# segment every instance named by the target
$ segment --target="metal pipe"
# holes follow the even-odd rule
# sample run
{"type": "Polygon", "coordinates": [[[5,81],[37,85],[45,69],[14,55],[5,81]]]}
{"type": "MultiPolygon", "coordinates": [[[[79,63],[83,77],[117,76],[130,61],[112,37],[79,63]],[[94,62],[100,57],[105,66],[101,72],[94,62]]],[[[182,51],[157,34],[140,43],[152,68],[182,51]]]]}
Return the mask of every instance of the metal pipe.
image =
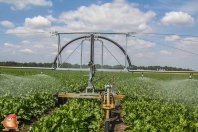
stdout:
{"type": "Polygon", "coordinates": [[[84,40],[82,40],[81,45],[81,62],[80,69],[82,69],[82,54],[83,44],[84,40]]]}
{"type": "Polygon", "coordinates": [[[19,67],[5,66],[0,66],[0,68],[5,68],[9,69],[7,68],[12,69],[41,69],[50,70],[54,70],[54,68],[40,67],[19,67]]]}
{"type": "Polygon", "coordinates": [[[56,34],[111,34],[124,35],[128,34],[129,33],[121,32],[113,32],[115,33],[111,32],[56,32],[56,34]]]}
{"type": "Polygon", "coordinates": [[[109,107],[110,103],[110,90],[108,86],[107,91],[107,104],[109,107]]]}
{"type": "MultiPolygon", "coordinates": [[[[105,126],[105,132],[109,132],[109,127],[110,121],[109,116],[110,118],[110,110],[108,109],[106,109],[106,113],[105,126]]],[[[107,100],[106,105],[109,106],[110,106],[110,87],[111,86],[107,85],[105,87],[107,91],[106,90],[107,96],[107,100]]]]}
{"type": "Polygon", "coordinates": [[[94,65],[94,35],[92,33],[91,38],[91,47],[90,50],[91,48],[90,53],[90,60],[94,65]]]}
{"type": "Polygon", "coordinates": [[[103,69],[103,41],[101,41],[102,43],[102,52],[101,55],[102,53],[101,60],[101,69],[103,69]]]}
{"type": "MultiPolygon", "coordinates": [[[[57,33],[58,37],[58,52],[59,54],[60,46],[60,35],[58,34],[57,33]]],[[[59,61],[59,56],[58,56],[57,68],[59,67],[60,59],[59,61]]]]}
{"type": "Polygon", "coordinates": [[[151,70],[129,70],[129,72],[144,72],[157,73],[198,73],[198,71],[165,71],[151,70]]]}
{"type": "Polygon", "coordinates": [[[106,110],[106,120],[109,119],[110,111],[111,110],[106,110]]]}
{"type": "Polygon", "coordinates": [[[93,88],[93,93],[94,91],[93,82],[94,70],[94,66],[95,68],[94,63],[94,35],[92,34],[89,36],[91,37],[90,50],[90,60],[89,65],[90,69],[89,78],[88,85],[89,83],[88,87],[90,88],[93,88]]]}
{"type": "Polygon", "coordinates": [[[125,53],[126,51],[125,56],[125,68],[127,69],[126,63],[127,61],[127,33],[126,35],[126,46],[125,53]]]}

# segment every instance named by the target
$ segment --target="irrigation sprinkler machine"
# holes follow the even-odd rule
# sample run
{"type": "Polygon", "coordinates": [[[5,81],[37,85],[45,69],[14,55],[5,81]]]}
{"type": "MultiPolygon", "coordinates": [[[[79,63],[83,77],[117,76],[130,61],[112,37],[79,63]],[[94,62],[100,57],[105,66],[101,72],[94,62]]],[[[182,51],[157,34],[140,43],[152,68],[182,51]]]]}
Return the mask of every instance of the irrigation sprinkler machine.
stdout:
{"type": "MultiPolygon", "coordinates": [[[[101,108],[105,110],[105,132],[109,132],[110,128],[110,118],[111,110],[115,108],[116,104],[116,100],[121,100],[126,96],[124,95],[119,95],[116,93],[115,78],[113,75],[112,84],[108,84],[103,87],[98,89],[94,87],[93,78],[95,76],[95,72],[98,71],[106,71],[103,67],[103,48],[106,48],[106,50],[116,59],[118,63],[122,66],[118,60],[113,55],[110,50],[107,49],[107,47],[103,44],[103,40],[113,43],[116,46],[122,51],[125,56],[125,68],[123,65],[123,71],[132,72],[140,72],[143,79],[144,75],[144,72],[159,73],[190,73],[189,78],[190,79],[194,78],[193,77],[193,73],[198,73],[198,71],[170,71],[148,70],[132,70],[132,67],[131,62],[127,53],[127,38],[134,35],[136,33],[132,32],[124,33],[102,32],[75,32],[65,33],[54,32],[52,33],[58,36],[58,53],[55,58],[53,63],[52,68],[37,67],[16,67],[4,66],[0,66],[0,76],[1,74],[1,68],[27,69],[41,69],[41,75],[43,72],[43,70],[77,70],[81,71],[86,70],[82,68],[82,50],[83,42],[85,41],[89,41],[90,43],[90,59],[88,65],[89,69],[85,69],[89,71],[89,76],[87,88],[83,89],[83,92],[77,93],[58,92],[54,95],[55,99],[55,105],[58,106],[65,103],[66,102],[66,98],[80,98],[97,99],[101,99],[101,108]],[[62,63],[63,65],[61,54],[64,49],[69,45],[78,40],[82,40],[80,45],[73,51],[65,61],[69,58],[78,47],[81,46],[81,62],[80,69],[61,68],[62,63]],[[96,41],[102,42],[101,43],[101,69],[96,69],[96,67],[94,63],[94,46],[96,41]],[[109,35],[122,35],[126,37],[126,45],[125,49],[120,45],[116,42],[111,39],[108,38],[100,35],[109,35]],[[62,34],[66,34],[70,35],[75,34],[79,35],[81,34],[85,36],[78,37],[68,42],[63,46],[61,46],[60,39],[60,35],[62,34]],[[127,61],[129,66],[127,68],[127,61]]],[[[99,78],[102,79],[103,77],[99,78]]]]}
{"type": "Polygon", "coordinates": [[[89,68],[89,74],[88,85],[84,91],[85,92],[79,93],[68,93],[60,92],[54,95],[55,97],[55,103],[57,107],[61,104],[65,103],[65,98],[82,98],[97,99],[101,99],[101,108],[105,110],[105,132],[109,132],[110,128],[110,116],[111,110],[115,108],[115,101],[117,100],[121,100],[126,96],[124,95],[118,95],[115,90],[115,80],[113,76],[112,83],[113,84],[108,84],[103,87],[104,88],[97,89],[94,87],[93,78],[95,74],[96,68],[94,62],[94,42],[97,41],[101,42],[102,45],[101,70],[103,70],[103,49],[104,45],[103,44],[103,40],[109,41],[110,42],[117,46],[123,52],[125,56],[125,66],[124,71],[128,71],[131,66],[131,62],[127,54],[127,37],[132,33],[109,33],[93,32],[89,32],[69,33],[62,33],[54,32],[58,37],[58,53],[55,58],[53,64],[53,68],[57,70],[60,68],[62,62],[61,53],[65,47],[66,47],[71,43],[77,40],[78,40],[82,39],[81,43],[79,46],[81,45],[81,61],[80,70],[82,70],[82,45],[84,41],[90,41],[90,60],[88,64],[89,68]],[[124,50],[119,44],[112,40],[103,36],[99,36],[99,34],[110,34],[125,35],[126,37],[126,49],[124,50]],[[60,35],[62,34],[87,34],[84,36],[82,36],[74,39],[70,41],[63,46],[61,48],[60,41],[60,35]],[[126,66],[126,60],[128,61],[129,67],[128,69],[126,66]]]}

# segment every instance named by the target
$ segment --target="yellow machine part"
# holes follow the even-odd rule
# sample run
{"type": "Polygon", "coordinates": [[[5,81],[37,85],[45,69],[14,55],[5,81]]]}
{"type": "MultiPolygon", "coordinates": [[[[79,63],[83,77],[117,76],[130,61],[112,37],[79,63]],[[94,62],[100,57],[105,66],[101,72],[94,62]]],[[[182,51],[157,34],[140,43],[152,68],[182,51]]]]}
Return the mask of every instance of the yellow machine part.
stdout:
{"type": "Polygon", "coordinates": [[[102,102],[101,107],[104,109],[109,110],[115,108],[115,103],[114,96],[111,94],[110,93],[108,98],[108,94],[104,94],[104,96],[103,94],[101,100],[102,98],[102,102]]]}

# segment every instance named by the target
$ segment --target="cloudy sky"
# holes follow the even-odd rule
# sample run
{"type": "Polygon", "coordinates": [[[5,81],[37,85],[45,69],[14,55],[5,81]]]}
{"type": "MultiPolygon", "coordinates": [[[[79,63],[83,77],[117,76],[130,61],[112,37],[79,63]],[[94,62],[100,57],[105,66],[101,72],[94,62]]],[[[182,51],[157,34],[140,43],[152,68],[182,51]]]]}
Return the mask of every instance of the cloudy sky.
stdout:
{"type": "MultiPolygon", "coordinates": [[[[198,70],[198,0],[190,0],[186,1],[182,0],[52,0],[0,0],[0,61],[34,62],[53,62],[57,52],[58,37],[52,33],[55,31],[60,32],[121,32],[125,33],[132,32],[131,36],[127,37],[123,35],[105,35],[105,37],[112,39],[121,45],[125,49],[127,44],[127,52],[133,65],[144,66],[151,66],[153,65],[178,67],[198,70]]],[[[125,64],[125,58],[119,48],[110,43],[103,41],[104,45],[104,64],[112,65],[125,64]],[[117,61],[113,58],[116,57],[117,61]]],[[[80,63],[80,45],[82,41],[79,40],[66,47],[62,53],[62,60],[73,64],[80,63]],[[69,57],[75,48],[77,50],[69,57]]],[[[89,60],[89,51],[90,41],[83,41],[83,63],[86,64],[89,60]]],[[[101,41],[97,41],[95,47],[95,63],[101,63],[101,41]]],[[[61,35],[61,46],[65,45],[70,40],[83,35],[76,34],[78,35],[61,35]]]]}

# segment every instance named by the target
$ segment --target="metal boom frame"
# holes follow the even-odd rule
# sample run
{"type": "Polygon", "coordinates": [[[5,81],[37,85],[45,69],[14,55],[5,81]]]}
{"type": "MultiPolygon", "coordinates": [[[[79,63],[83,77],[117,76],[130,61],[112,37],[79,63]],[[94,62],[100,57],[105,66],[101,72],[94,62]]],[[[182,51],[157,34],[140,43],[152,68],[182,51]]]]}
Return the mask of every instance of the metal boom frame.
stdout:
{"type": "MultiPolygon", "coordinates": [[[[88,36],[84,36],[78,37],[72,40],[67,43],[62,47],[60,47],[60,34],[84,34],[88,32],[77,33],[60,33],[56,32],[56,33],[58,36],[58,53],[55,58],[53,64],[53,68],[59,68],[60,59],[59,61],[59,59],[61,56],[62,51],[70,44],[75,41],[79,40],[80,39],[85,39],[89,37],[90,39],[90,60],[88,64],[89,68],[89,76],[88,87],[86,88],[86,92],[87,94],[88,90],[92,90],[93,94],[94,92],[93,78],[95,73],[94,55],[94,41],[98,41],[98,38],[106,40],[112,43],[118,47],[125,55],[127,62],[128,60],[129,67],[128,72],[132,66],[128,55],[127,54],[126,50],[123,49],[119,44],[112,40],[103,36],[94,35],[97,34],[117,34],[126,35],[127,38],[127,34],[125,33],[101,33],[97,32],[93,33],[87,33],[90,35],[88,36]],[[96,37],[97,39],[94,38],[96,37]]],[[[126,62],[125,63],[125,69],[127,69],[126,62]]],[[[103,47],[103,42],[102,44],[102,49],[103,47]]],[[[81,54],[81,58],[82,60],[82,56],[81,54]]],[[[102,61],[103,63],[103,59],[102,57],[102,61]]],[[[103,49],[102,52],[103,54],[103,49]]]]}

